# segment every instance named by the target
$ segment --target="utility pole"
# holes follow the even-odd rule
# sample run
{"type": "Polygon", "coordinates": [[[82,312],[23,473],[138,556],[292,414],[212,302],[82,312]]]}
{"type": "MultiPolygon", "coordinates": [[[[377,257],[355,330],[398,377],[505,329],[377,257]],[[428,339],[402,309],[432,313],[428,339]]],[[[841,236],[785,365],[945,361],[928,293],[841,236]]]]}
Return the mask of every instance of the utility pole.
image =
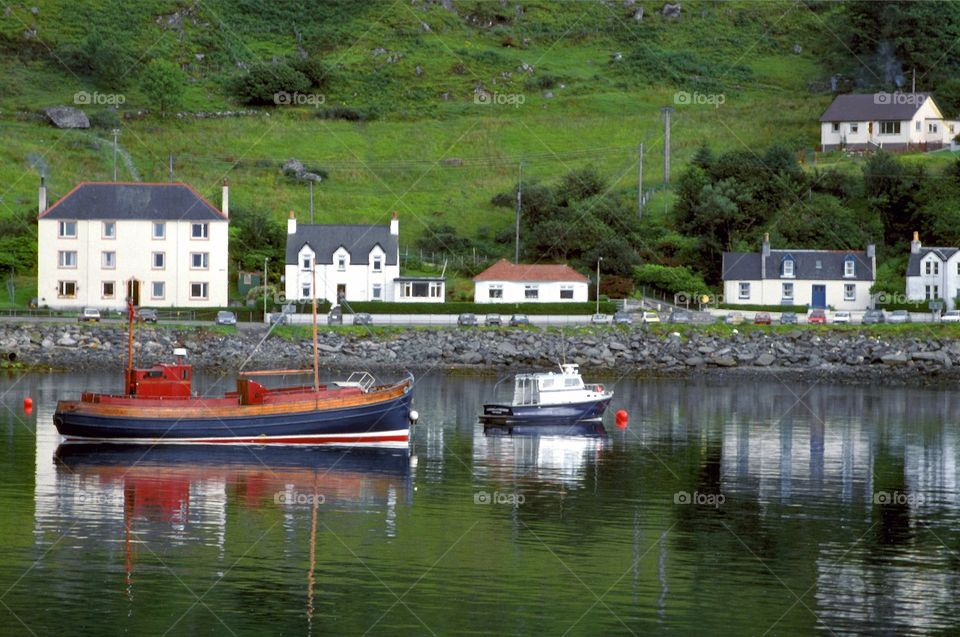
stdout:
{"type": "Polygon", "coordinates": [[[643,173],[644,151],[644,145],[642,142],[639,146],[638,182],[638,221],[642,221],[644,200],[643,189],[643,173]]]}
{"type": "Polygon", "coordinates": [[[665,107],[660,110],[664,116],[664,183],[669,185],[670,179],[670,134],[671,130],[670,119],[670,115],[674,110],[670,107],[665,107]]]}
{"type": "Polygon", "coordinates": [[[117,154],[118,138],[120,131],[119,129],[113,129],[113,181],[116,182],[118,178],[117,167],[117,154]]]}
{"type": "Polygon", "coordinates": [[[310,210],[310,223],[314,225],[314,205],[313,186],[313,182],[312,178],[309,182],[310,210]]]}
{"type": "Polygon", "coordinates": [[[600,256],[599,255],[597,263],[597,272],[596,295],[596,314],[599,314],[599,300],[600,292],[599,294],[600,278],[600,265],[604,257],[600,256]]]}
{"type": "Polygon", "coordinates": [[[264,292],[264,320],[266,323],[267,317],[267,269],[268,265],[269,257],[265,257],[264,262],[263,280],[264,292]]]}
{"type": "Polygon", "coordinates": [[[169,156],[169,181],[172,182],[174,181],[174,157],[172,153],[169,156]]]}
{"type": "Polygon", "coordinates": [[[522,170],[523,164],[521,161],[519,165],[517,195],[515,229],[515,264],[519,264],[520,242],[520,220],[522,201],[522,170]]]}

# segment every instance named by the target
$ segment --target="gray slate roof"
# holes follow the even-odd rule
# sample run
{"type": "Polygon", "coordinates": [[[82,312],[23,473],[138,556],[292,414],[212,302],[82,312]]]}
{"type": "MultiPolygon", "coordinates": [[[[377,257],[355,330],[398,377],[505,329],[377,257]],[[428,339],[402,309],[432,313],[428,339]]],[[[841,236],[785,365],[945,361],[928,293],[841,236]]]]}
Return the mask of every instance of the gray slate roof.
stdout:
{"type": "Polygon", "coordinates": [[[332,264],[334,252],[342,246],[349,252],[351,264],[368,264],[369,253],[378,243],[386,255],[386,265],[397,265],[398,249],[398,237],[390,234],[390,225],[343,225],[321,224],[298,224],[296,233],[287,235],[286,254],[286,264],[297,264],[300,249],[308,243],[316,256],[316,262],[320,264],[332,264]]]}
{"type": "Polygon", "coordinates": [[[921,272],[920,263],[923,258],[932,252],[937,254],[943,263],[945,262],[958,251],[958,248],[952,247],[932,247],[922,247],[919,253],[911,253],[909,258],[907,272],[906,276],[920,276],[921,272]]]}
{"type": "MultiPolygon", "coordinates": [[[[875,280],[871,261],[864,251],[797,250],[772,250],[766,260],[766,279],[781,279],[781,264],[788,255],[792,256],[794,263],[794,276],[783,280],[823,280],[866,281],[875,280]],[[855,277],[844,277],[844,262],[849,255],[856,259],[855,277]],[[815,267],[820,260],[821,268],[815,267]]],[[[762,266],[760,253],[723,252],[722,261],[722,280],[761,280],[762,266]]]]}
{"type": "Polygon", "coordinates": [[[838,95],[820,118],[819,122],[831,122],[852,121],[856,122],[867,121],[895,120],[902,121],[911,119],[929,95],[925,93],[910,94],[904,93],[881,93],[877,94],[856,94],[838,95]]]}
{"type": "Polygon", "coordinates": [[[192,188],[183,183],[138,183],[82,182],[43,213],[39,218],[90,220],[160,220],[175,221],[180,220],[203,221],[226,220],[222,213],[192,188]]]}

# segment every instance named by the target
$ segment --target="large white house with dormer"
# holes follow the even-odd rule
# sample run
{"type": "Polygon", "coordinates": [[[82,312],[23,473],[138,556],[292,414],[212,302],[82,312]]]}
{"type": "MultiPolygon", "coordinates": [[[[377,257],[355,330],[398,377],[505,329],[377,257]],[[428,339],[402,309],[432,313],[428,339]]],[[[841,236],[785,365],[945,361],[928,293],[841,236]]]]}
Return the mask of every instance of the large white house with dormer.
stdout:
{"type": "Polygon", "coordinates": [[[897,92],[887,93],[838,95],[820,118],[821,132],[821,146],[824,151],[849,149],[854,150],[872,149],[903,150],[911,148],[926,149],[937,149],[948,145],[960,132],[960,122],[946,119],[931,96],[925,93],[912,93],[897,92]]]}
{"type": "Polygon", "coordinates": [[[82,182],[48,208],[46,186],[42,180],[39,195],[38,240],[38,302],[40,306],[61,310],[77,310],[87,306],[111,311],[125,308],[129,296],[137,306],[162,307],[225,307],[228,303],[228,186],[224,183],[220,211],[190,186],[182,183],[140,183],[82,182]]]}
{"type": "Polygon", "coordinates": [[[906,275],[906,296],[909,301],[919,301],[941,299],[945,301],[945,310],[960,309],[958,301],[960,294],[960,247],[922,247],[918,232],[914,232],[906,275]]]}

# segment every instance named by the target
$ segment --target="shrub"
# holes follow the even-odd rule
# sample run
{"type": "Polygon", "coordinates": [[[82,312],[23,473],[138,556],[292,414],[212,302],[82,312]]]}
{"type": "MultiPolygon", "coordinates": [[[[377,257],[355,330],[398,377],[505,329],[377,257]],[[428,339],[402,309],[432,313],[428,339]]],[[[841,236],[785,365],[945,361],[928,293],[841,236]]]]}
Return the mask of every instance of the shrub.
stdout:
{"type": "MultiPolygon", "coordinates": [[[[554,314],[561,315],[592,315],[596,310],[596,303],[520,303],[484,304],[468,302],[428,303],[405,303],[374,301],[367,302],[347,302],[343,311],[364,312],[375,314],[450,314],[472,313],[483,315],[488,313],[542,315],[554,314]]],[[[600,312],[612,314],[617,310],[616,303],[600,301],[600,312]]]]}
{"type": "Polygon", "coordinates": [[[684,293],[692,298],[709,293],[709,288],[701,276],[695,273],[687,266],[672,267],[653,264],[645,264],[634,268],[634,280],[638,286],[648,286],[671,295],[684,293]]]}
{"type": "Polygon", "coordinates": [[[375,112],[369,109],[364,110],[343,106],[334,106],[317,110],[316,117],[322,119],[352,121],[353,122],[361,122],[373,120],[376,116],[375,112]]]}
{"type": "Polygon", "coordinates": [[[276,94],[282,92],[291,93],[300,93],[307,92],[311,87],[311,80],[302,73],[284,62],[271,63],[273,64],[257,63],[241,74],[233,78],[228,87],[231,94],[242,103],[252,105],[276,105],[276,94]]]}

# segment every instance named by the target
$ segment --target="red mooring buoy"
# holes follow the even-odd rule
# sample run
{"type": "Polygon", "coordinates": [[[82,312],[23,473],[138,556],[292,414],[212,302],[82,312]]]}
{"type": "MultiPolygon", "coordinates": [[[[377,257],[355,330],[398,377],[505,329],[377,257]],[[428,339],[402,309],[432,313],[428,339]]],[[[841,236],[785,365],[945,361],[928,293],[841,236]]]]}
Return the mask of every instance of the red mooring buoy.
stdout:
{"type": "Polygon", "coordinates": [[[629,420],[628,411],[621,409],[616,412],[615,417],[615,423],[617,428],[621,429],[625,429],[628,425],[628,418],[629,420]]]}
{"type": "Polygon", "coordinates": [[[32,410],[33,404],[32,398],[26,396],[23,401],[23,407],[25,412],[29,414],[32,410]]]}

